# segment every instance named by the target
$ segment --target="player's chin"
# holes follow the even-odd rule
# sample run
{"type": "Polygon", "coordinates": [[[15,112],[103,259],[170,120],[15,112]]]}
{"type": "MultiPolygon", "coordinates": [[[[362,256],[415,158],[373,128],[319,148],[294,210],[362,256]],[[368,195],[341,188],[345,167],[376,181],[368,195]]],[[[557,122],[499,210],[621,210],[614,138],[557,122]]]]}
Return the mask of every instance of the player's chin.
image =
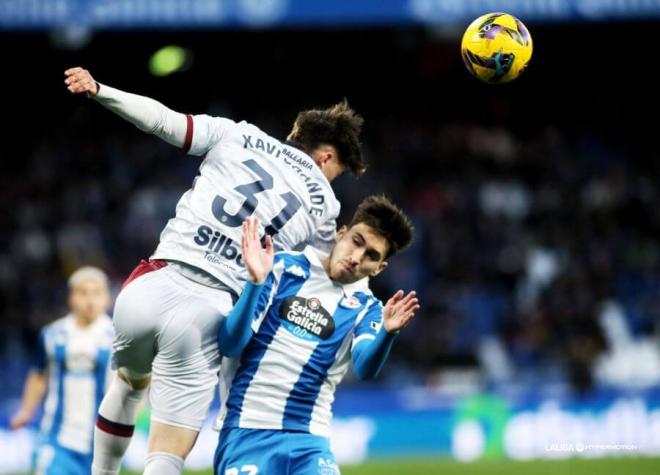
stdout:
{"type": "Polygon", "coordinates": [[[348,284],[356,281],[357,280],[352,272],[344,268],[340,268],[334,272],[334,274],[332,277],[333,280],[341,284],[348,284]]]}

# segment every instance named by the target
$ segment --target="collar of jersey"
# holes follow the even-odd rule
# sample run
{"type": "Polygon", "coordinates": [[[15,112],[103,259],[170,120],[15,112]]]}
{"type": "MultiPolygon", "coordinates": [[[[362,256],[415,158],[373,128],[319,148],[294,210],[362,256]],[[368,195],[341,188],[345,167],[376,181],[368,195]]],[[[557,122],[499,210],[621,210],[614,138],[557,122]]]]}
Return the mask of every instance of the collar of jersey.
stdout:
{"type": "MultiPolygon", "coordinates": [[[[318,165],[316,165],[312,157],[306,152],[296,143],[288,140],[281,142],[286,146],[294,148],[301,153],[308,157],[312,163],[314,163],[315,168],[318,172],[318,174],[322,180],[323,180],[331,190],[331,186],[330,182],[321,169],[318,165]]],[[[336,200],[334,192],[331,197],[336,200]]]]}
{"type": "Polygon", "coordinates": [[[104,313],[100,314],[89,326],[85,327],[79,327],[76,322],[76,316],[71,312],[65,315],[65,321],[68,328],[73,329],[84,332],[91,331],[95,328],[101,326],[103,320],[107,318],[107,319],[111,319],[108,315],[104,313]]]}

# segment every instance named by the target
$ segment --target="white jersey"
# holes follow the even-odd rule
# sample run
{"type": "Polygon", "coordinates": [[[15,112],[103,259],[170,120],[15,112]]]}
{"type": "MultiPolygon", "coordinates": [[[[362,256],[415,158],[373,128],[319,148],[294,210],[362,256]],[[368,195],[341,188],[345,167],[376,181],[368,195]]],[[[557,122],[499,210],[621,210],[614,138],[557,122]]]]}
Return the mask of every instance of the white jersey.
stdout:
{"type": "Polygon", "coordinates": [[[274,266],[259,296],[253,328],[255,333],[239,359],[232,360],[231,368],[223,366],[223,384],[232,383],[229,393],[225,395],[216,427],[303,431],[326,437],[330,436],[331,408],[336,388],[351,364],[351,350],[359,340],[374,339],[382,325],[382,305],[361,282],[343,286],[330,280],[323,268],[315,250],[308,246],[303,253],[284,252],[276,254],[274,266]]]}
{"type": "Polygon", "coordinates": [[[110,374],[110,359],[113,337],[112,321],[108,315],[101,315],[90,326],[83,328],[77,327],[73,315],[67,315],[46,326],[41,332],[39,344],[33,364],[34,368],[39,371],[49,371],[48,389],[41,426],[41,432],[46,441],[82,453],[91,454],[95,420],[110,374]]]}
{"type": "Polygon", "coordinates": [[[206,115],[188,116],[187,145],[191,154],[205,156],[192,188],[185,193],[177,204],[176,216],[168,222],[160,237],[160,242],[152,258],[180,261],[206,271],[239,294],[248,278],[241,256],[240,245],[242,233],[241,224],[247,216],[254,215],[261,220],[261,233],[272,235],[276,250],[289,250],[301,248],[306,242],[327,250],[333,243],[340,206],[326,177],[307,154],[266,134],[254,125],[206,115]]]}

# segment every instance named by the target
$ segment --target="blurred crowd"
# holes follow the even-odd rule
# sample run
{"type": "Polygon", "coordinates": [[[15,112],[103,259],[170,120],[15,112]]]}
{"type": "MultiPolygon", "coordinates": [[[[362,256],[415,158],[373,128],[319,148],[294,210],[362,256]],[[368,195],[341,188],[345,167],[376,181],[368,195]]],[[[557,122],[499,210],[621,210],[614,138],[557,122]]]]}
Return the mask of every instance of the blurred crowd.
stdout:
{"type": "Polygon", "coordinates": [[[638,160],[630,150],[593,133],[570,134],[557,127],[545,125],[519,138],[504,128],[455,123],[437,125],[420,123],[399,125],[384,132],[400,160],[385,165],[373,179],[402,198],[416,219],[419,240],[398,273],[390,276],[389,289],[406,282],[420,289],[424,310],[413,331],[400,336],[407,343],[398,347],[400,357],[433,373],[436,368],[478,365],[489,382],[509,384],[513,381],[569,383],[576,391],[587,391],[597,385],[625,387],[648,387],[660,383],[660,264],[658,192],[659,162],[648,155],[638,160]],[[414,172],[401,181],[406,164],[414,164],[414,172]]]}
{"type": "MultiPolygon", "coordinates": [[[[357,182],[351,177],[340,178],[336,187],[345,223],[358,201],[369,193],[386,192],[413,216],[417,235],[412,249],[394,258],[393,270],[372,281],[375,293],[384,298],[400,287],[419,290],[423,307],[417,319],[401,336],[383,377],[444,387],[451,379],[449,369],[477,372],[479,384],[550,381],[563,382],[582,392],[597,385],[650,386],[660,383],[660,362],[657,339],[660,334],[660,211],[658,207],[660,160],[638,160],[626,149],[592,133],[568,133],[556,126],[544,125],[519,136],[504,128],[465,123],[371,117],[365,144],[372,169],[357,182]]],[[[38,329],[65,311],[66,276],[81,264],[99,265],[110,274],[116,290],[135,264],[152,253],[163,225],[173,214],[177,199],[191,184],[199,164],[198,158],[183,156],[172,147],[125,124],[108,113],[101,122],[90,123],[90,103],[82,103],[39,141],[27,145],[19,175],[0,175],[2,212],[0,222],[0,338],[4,361],[27,355],[38,329]]]]}

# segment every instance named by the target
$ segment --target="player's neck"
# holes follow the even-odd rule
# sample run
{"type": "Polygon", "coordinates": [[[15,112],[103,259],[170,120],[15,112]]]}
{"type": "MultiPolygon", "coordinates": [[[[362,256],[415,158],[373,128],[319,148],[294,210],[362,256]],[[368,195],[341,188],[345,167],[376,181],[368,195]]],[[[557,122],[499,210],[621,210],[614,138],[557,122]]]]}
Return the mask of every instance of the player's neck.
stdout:
{"type": "Polygon", "coordinates": [[[328,254],[327,256],[320,259],[320,261],[324,270],[325,270],[326,274],[329,278],[331,278],[330,269],[330,255],[332,254],[328,254]]]}
{"type": "Polygon", "coordinates": [[[83,329],[87,328],[93,324],[96,319],[94,317],[90,318],[86,317],[87,316],[74,315],[74,320],[77,327],[83,329]]]}

